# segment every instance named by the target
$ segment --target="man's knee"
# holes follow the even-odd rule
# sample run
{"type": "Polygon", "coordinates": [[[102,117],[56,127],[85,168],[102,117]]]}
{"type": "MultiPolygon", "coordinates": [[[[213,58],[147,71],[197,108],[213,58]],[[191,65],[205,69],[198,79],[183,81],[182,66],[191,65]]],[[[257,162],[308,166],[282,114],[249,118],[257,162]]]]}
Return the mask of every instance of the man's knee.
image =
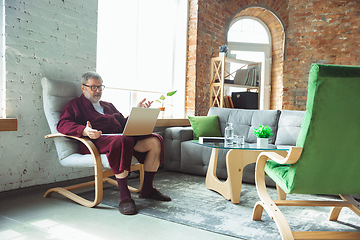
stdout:
{"type": "Polygon", "coordinates": [[[153,152],[157,151],[161,151],[161,144],[160,140],[156,137],[150,137],[139,141],[138,142],[135,146],[134,150],[141,152],[147,152],[151,151],[153,152]]]}
{"type": "Polygon", "coordinates": [[[160,140],[156,137],[153,137],[149,138],[149,143],[152,150],[161,150],[161,145],[160,140]]]}
{"type": "Polygon", "coordinates": [[[158,137],[152,137],[153,141],[155,142],[156,146],[159,146],[160,148],[161,144],[161,143],[158,137]]]}

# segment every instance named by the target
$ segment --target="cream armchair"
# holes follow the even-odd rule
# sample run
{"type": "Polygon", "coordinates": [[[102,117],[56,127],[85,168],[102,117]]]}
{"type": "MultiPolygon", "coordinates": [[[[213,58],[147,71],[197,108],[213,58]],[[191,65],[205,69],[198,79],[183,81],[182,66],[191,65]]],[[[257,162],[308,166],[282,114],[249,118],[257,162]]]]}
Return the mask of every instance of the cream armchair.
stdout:
{"type": "MultiPolygon", "coordinates": [[[[43,90],[43,102],[45,115],[50,128],[51,134],[44,136],[48,139],[53,137],[58,156],[58,160],[62,166],[75,168],[94,167],[94,181],[87,182],[66,187],[58,187],[49,189],[45,194],[44,197],[50,197],[53,192],[57,192],[74,201],[86,207],[93,207],[101,203],[103,196],[103,183],[106,182],[117,186],[117,181],[109,177],[114,175],[110,168],[107,158],[105,154],[100,154],[94,144],[86,137],[79,138],[58,133],[56,129],[57,122],[59,121],[61,112],[65,105],[72,99],[81,95],[80,83],[58,80],[53,80],[44,77],[41,82],[43,90]],[[92,202],[79,196],[72,192],[72,190],[82,188],[95,185],[95,198],[92,202]],[[92,154],[81,155],[79,151],[78,146],[81,141],[86,146],[92,154]]],[[[140,184],[138,189],[129,186],[129,190],[132,192],[139,192],[142,187],[144,171],[143,164],[138,163],[135,157],[133,157],[130,171],[140,170],[140,184]]]]}

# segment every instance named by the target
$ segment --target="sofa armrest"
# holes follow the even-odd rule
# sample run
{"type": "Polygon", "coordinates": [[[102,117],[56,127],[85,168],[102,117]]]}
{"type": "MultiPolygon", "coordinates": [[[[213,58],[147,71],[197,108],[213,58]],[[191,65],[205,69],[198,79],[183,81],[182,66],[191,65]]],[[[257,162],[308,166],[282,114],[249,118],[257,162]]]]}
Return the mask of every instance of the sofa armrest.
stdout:
{"type": "Polygon", "coordinates": [[[165,159],[164,166],[166,170],[176,171],[180,171],[181,153],[181,142],[188,141],[193,139],[193,132],[192,127],[170,127],[165,130],[165,137],[164,141],[165,153],[165,159]]]}
{"type": "Polygon", "coordinates": [[[192,140],[193,138],[193,131],[191,126],[187,127],[171,127],[166,129],[165,132],[165,139],[169,139],[176,140],[185,141],[192,140]]]}

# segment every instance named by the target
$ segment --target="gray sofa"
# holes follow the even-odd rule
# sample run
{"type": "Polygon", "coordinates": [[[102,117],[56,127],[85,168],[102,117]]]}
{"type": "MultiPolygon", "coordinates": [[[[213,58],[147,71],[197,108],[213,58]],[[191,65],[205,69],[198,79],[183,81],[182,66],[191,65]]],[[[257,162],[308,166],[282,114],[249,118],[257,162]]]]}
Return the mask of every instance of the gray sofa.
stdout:
{"type": "MultiPolygon", "coordinates": [[[[274,135],[269,140],[269,144],[288,146],[295,146],[297,137],[300,130],[303,117],[305,112],[301,111],[279,110],[252,110],[240,109],[218,108],[213,107],[208,111],[208,116],[218,115],[220,127],[222,135],[224,135],[224,130],[227,122],[232,122],[235,134],[245,136],[245,142],[250,143],[256,143],[256,137],[253,132],[260,124],[264,125],[268,125],[272,128],[274,135]]],[[[164,168],[167,170],[187,173],[205,176],[206,174],[211,152],[211,148],[202,146],[191,142],[193,135],[192,127],[170,127],[165,130],[165,161],[164,168]]],[[[227,179],[226,166],[226,154],[229,150],[220,150],[218,159],[217,176],[222,179],[227,179]]],[[[243,182],[251,183],[255,182],[254,172],[255,164],[251,164],[245,167],[243,174],[243,182]]],[[[275,186],[271,179],[267,178],[267,184],[271,186],[275,186]]]]}

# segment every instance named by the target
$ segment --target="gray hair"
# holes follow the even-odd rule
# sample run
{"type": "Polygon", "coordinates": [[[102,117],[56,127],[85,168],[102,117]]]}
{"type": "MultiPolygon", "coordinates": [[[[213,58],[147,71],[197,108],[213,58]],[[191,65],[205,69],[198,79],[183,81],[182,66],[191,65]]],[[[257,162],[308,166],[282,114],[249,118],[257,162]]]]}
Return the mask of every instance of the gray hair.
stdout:
{"type": "Polygon", "coordinates": [[[101,80],[102,83],[103,81],[101,77],[98,73],[94,72],[88,72],[84,73],[81,77],[81,84],[86,84],[88,79],[92,79],[101,80]]]}

